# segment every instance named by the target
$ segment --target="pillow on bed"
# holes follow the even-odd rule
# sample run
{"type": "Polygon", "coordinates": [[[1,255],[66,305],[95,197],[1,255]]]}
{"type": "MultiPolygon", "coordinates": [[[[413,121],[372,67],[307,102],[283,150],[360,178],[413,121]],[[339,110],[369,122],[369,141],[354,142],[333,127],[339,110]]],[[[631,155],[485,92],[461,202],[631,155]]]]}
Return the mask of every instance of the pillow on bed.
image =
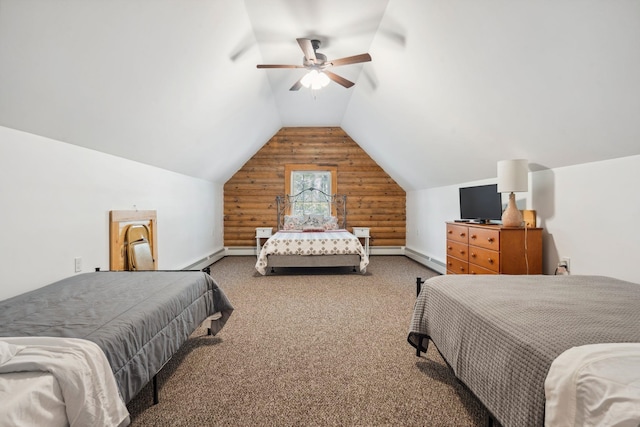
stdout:
{"type": "Polygon", "coordinates": [[[305,223],[305,218],[301,216],[285,215],[284,220],[284,224],[283,229],[286,230],[302,230],[303,226],[304,221],[305,223]]]}
{"type": "Polygon", "coordinates": [[[309,228],[323,229],[324,231],[324,217],[323,215],[311,214],[313,215],[308,215],[303,224],[304,227],[309,228]]]}
{"type": "Polygon", "coordinates": [[[328,216],[330,217],[324,217],[323,224],[324,229],[327,230],[336,230],[340,227],[338,227],[338,222],[337,217],[333,216],[328,216]]]}

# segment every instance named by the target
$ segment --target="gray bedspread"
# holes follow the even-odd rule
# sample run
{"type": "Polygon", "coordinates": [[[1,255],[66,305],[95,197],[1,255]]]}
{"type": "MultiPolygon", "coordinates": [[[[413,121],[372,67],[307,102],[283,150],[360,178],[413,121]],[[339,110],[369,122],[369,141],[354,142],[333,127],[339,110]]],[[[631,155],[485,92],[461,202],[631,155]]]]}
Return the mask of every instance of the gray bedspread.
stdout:
{"type": "Polygon", "coordinates": [[[428,335],[456,374],[483,403],[503,426],[542,426],[544,422],[544,382],[550,366],[555,358],[571,347],[595,343],[640,342],[640,285],[611,278],[595,276],[533,276],[447,275],[426,280],[416,301],[408,339],[415,348],[419,335],[428,335]]]}
{"type": "Polygon", "coordinates": [[[210,276],[202,272],[186,271],[155,271],[151,272],[100,272],[76,275],[33,291],[0,302],[0,336],[45,336],[83,338],[94,342],[102,348],[113,370],[121,395],[125,402],[129,402],[174,354],[196,328],[210,316],[220,313],[215,320],[211,320],[212,334],[217,333],[225,324],[233,309],[226,296],[210,276]]]}

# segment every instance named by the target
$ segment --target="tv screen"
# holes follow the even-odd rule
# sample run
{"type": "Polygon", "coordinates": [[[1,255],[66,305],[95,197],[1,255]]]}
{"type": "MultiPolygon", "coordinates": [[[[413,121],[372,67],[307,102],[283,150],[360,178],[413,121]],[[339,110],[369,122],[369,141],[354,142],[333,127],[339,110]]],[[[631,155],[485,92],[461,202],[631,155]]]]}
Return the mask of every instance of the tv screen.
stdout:
{"type": "Polygon", "coordinates": [[[497,220],[501,219],[502,211],[502,205],[501,194],[497,192],[497,184],[468,187],[463,187],[459,189],[460,205],[460,215],[462,220],[475,220],[483,222],[490,220],[497,220]]]}

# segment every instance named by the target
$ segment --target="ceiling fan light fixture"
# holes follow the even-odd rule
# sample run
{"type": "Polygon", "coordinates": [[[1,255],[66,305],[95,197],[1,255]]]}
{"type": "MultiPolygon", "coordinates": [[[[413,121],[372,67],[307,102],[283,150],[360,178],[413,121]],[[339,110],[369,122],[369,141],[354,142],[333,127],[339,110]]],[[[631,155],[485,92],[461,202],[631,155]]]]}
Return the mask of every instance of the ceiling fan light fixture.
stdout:
{"type": "Polygon", "coordinates": [[[297,81],[289,90],[292,91],[297,91],[302,87],[318,90],[326,86],[332,81],[342,86],[347,89],[353,87],[354,83],[345,78],[330,71],[326,68],[372,61],[371,56],[367,53],[327,61],[327,57],[323,54],[316,51],[320,46],[320,41],[315,39],[301,38],[296,38],[297,41],[304,55],[302,65],[270,64],[258,64],[256,68],[305,68],[311,71],[297,81]]]}
{"type": "Polygon", "coordinates": [[[318,90],[328,85],[330,81],[329,77],[324,73],[315,69],[313,69],[303,77],[300,82],[305,88],[310,88],[313,90],[318,90]]]}

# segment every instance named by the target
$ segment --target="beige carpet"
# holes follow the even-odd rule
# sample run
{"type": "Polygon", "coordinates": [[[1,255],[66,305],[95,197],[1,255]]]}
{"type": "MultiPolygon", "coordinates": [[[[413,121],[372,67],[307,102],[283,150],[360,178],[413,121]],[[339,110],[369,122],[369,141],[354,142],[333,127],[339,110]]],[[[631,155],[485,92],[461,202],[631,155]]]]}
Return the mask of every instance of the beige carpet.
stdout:
{"type": "Polygon", "coordinates": [[[487,413],[467,389],[458,382],[431,345],[427,356],[417,357],[406,339],[414,302],[416,277],[430,278],[434,272],[403,256],[373,256],[366,275],[342,271],[340,275],[332,270],[314,270],[314,275],[293,269],[279,275],[261,276],[254,271],[255,257],[227,257],[212,266],[211,274],[236,308],[224,329],[215,337],[206,336],[203,328],[198,329],[159,375],[160,404],[152,406],[152,389],[148,385],[128,406],[135,426],[185,425],[189,426],[238,425],[293,426],[304,425],[368,426],[389,425],[416,426],[485,426],[487,413]]]}

